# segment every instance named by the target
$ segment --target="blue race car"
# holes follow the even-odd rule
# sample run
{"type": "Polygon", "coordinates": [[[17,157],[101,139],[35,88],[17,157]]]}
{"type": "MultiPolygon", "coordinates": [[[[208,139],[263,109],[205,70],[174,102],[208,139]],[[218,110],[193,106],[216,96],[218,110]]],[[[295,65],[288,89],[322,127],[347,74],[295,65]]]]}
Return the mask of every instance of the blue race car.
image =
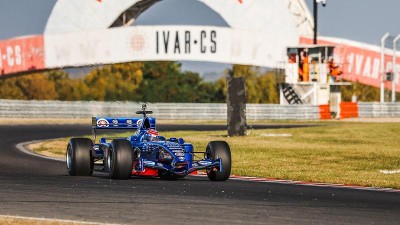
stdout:
{"type": "Polygon", "coordinates": [[[146,105],[143,105],[141,111],[135,112],[144,116],[141,118],[116,118],[92,117],[93,140],[86,138],[71,138],[68,144],[66,154],[66,161],[68,173],[72,176],[88,176],[92,175],[94,171],[107,172],[112,179],[127,179],[133,176],[147,176],[160,177],[164,179],[175,179],[182,178],[199,170],[205,170],[209,179],[213,181],[224,181],[229,179],[231,171],[231,155],[230,148],[227,142],[223,141],[212,141],[208,143],[205,151],[199,152],[194,151],[193,145],[184,141],[182,138],[171,138],[167,139],[159,135],[156,129],[156,119],[146,116],[153,111],[146,111],[146,105]],[[99,143],[96,143],[96,130],[100,129],[135,129],[136,133],[126,138],[100,138],[99,143]],[[202,154],[201,159],[196,159],[196,154],[202,154]]]}

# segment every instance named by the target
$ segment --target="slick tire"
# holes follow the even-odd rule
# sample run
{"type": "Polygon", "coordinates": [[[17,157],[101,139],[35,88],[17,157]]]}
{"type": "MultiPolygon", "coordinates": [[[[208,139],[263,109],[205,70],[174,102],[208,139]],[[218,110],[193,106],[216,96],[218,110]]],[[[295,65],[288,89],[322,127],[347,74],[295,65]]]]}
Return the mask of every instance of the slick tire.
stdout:
{"type": "Polygon", "coordinates": [[[66,160],[67,168],[69,175],[74,176],[89,176],[93,174],[93,160],[91,152],[93,147],[92,140],[87,138],[71,138],[67,146],[66,156],[66,160]]]}
{"type": "Polygon", "coordinates": [[[109,174],[112,179],[128,179],[131,177],[133,166],[133,151],[131,143],[127,140],[120,140],[116,139],[111,142],[111,146],[109,149],[107,160],[109,161],[107,163],[109,167],[109,174]]]}
{"type": "Polygon", "coordinates": [[[230,148],[227,142],[223,141],[210,141],[206,148],[205,157],[206,158],[214,160],[221,158],[222,162],[222,171],[219,171],[219,168],[215,169],[208,169],[206,170],[208,178],[212,181],[225,181],[229,179],[231,172],[231,155],[230,148]]]}

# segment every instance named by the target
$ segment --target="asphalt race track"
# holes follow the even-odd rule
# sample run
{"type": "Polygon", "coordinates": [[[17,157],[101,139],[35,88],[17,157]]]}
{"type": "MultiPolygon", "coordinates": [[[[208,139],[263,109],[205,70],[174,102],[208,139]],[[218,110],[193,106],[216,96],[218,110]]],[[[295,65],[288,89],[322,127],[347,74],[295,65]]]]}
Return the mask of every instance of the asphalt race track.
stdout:
{"type": "MultiPolygon", "coordinates": [[[[85,134],[90,134],[90,125],[24,125],[22,126],[0,126],[0,214],[97,222],[135,224],[400,224],[400,194],[361,190],[300,186],[286,184],[260,183],[231,180],[224,182],[212,182],[202,177],[191,177],[176,181],[166,181],[154,178],[150,179],[137,178],[121,181],[111,180],[102,174],[96,173],[91,177],[72,177],[67,175],[66,167],[64,163],[28,155],[17,150],[15,144],[33,140],[85,134]]],[[[177,126],[160,126],[158,130],[177,129],[177,126]]],[[[178,127],[181,129],[192,127],[178,127]]]]}

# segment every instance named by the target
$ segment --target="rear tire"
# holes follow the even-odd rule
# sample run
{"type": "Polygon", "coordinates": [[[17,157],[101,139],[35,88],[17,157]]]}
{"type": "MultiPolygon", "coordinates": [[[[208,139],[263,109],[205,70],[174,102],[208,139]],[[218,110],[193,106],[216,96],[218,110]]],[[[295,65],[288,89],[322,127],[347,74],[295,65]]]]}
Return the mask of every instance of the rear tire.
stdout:
{"type": "Polygon", "coordinates": [[[109,174],[112,179],[128,179],[131,177],[133,168],[133,151],[131,143],[127,140],[117,140],[112,140],[109,150],[108,154],[109,174]]]}
{"type": "Polygon", "coordinates": [[[92,175],[93,171],[93,161],[91,153],[93,146],[92,140],[87,138],[71,138],[67,146],[66,156],[67,168],[69,175],[74,176],[88,176],[92,175]]]}
{"type": "Polygon", "coordinates": [[[208,169],[206,170],[208,178],[212,181],[225,181],[229,179],[231,172],[231,155],[230,148],[227,142],[223,141],[210,141],[206,148],[205,158],[211,159],[214,160],[221,158],[222,162],[222,172],[221,170],[220,172],[218,167],[216,172],[214,169],[208,169]]]}

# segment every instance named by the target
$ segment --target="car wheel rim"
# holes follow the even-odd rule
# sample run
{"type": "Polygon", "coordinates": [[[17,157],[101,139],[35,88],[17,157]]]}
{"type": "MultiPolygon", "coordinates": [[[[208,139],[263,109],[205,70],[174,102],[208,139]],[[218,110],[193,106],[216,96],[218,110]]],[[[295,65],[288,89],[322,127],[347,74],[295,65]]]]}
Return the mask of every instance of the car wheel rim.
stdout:
{"type": "Polygon", "coordinates": [[[107,166],[109,170],[110,171],[111,171],[112,165],[112,159],[113,161],[112,157],[113,158],[112,152],[110,149],[108,154],[107,161],[107,166]]]}
{"type": "Polygon", "coordinates": [[[67,153],[67,159],[66,157],[67,165],[67,169],[70,170],[72,162],[72,150],[70,146],[68,146],[67,153]]]}

